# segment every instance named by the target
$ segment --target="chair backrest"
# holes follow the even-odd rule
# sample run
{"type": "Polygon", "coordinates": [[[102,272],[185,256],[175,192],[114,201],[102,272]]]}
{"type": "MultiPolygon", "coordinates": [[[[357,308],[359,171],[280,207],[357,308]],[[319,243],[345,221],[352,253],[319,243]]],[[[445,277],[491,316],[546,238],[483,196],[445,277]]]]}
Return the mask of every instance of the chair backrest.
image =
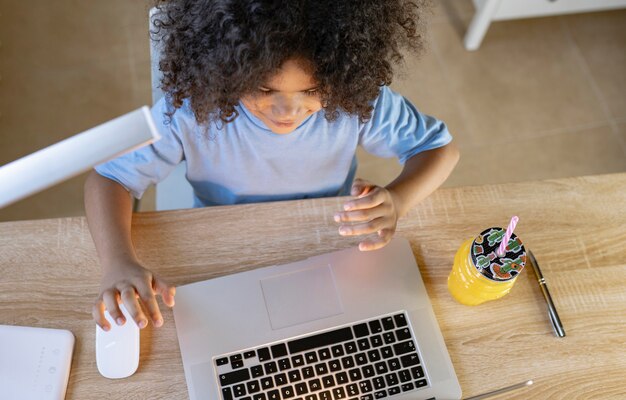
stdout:
{"type": "MultiPolygon", "coordinates": [[[[183,160],[166,179],[156,185],[156,210],[162,210],[182,209],[193,207],[193,190],[186,177],[186,164],[183,160]]],[[[159,64],[162,43],[156,39],[152,33],[155,29],[154,23],[154,19],[157,9],[153,7],[149,13],[150,48],[151,68],[152,99],[153,104],[162,98],[164,94],[160,88],[160,82],[162,74],[159,68],[159,64]]]]}

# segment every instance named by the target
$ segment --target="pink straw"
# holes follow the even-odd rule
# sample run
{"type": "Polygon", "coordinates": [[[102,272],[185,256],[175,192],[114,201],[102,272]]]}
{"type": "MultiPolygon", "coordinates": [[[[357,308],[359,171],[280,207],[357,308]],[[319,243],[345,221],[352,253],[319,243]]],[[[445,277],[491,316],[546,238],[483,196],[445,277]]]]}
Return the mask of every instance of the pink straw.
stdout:
{"type": "Polygon", "coordinates": [[[517,216],[513,216],[511,219],[504,236],[502,240],[498,249],[497,254],[500,257],[504,256],[506,248],[515,228],[519,219],[517,216]]]}

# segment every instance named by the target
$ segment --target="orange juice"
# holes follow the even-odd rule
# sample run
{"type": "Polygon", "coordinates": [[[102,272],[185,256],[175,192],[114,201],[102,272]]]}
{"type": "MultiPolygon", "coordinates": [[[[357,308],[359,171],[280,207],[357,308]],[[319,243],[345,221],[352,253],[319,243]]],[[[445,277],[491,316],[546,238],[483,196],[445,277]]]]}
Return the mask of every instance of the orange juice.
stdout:
{"type": "Polygon", "coordinates": [[[448,288],[453,297],[461,304],[470,305],[477,305],[490,300],[495,300],[509,293],[517,277],[522,270],[526,262],[526,255],[524,247],[520,239],[514,233],[509,241],[504,255],[499,256],[496,251],[499,246],[505,231],[501,228],[489,228],[474,239],[469,239],[464,242],[456,253],[452,270],[448,278],[448,288]]]}

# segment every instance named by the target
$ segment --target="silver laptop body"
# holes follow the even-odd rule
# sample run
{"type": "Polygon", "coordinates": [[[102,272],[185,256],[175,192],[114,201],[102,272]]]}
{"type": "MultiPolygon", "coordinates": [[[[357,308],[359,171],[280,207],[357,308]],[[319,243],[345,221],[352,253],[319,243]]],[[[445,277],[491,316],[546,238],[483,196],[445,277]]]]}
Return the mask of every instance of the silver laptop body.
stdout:
{"type": "Polygon", "coordinates": [[[295,400],[378,399],[461,399],[461,390],[409,244],[405,239],[396,238],[382,250],[362,252],[355,248],[316,256],[299,262],[262,268],[178,287],[174,315],[189,394],[192,400],[258,400],[291,399],[295,400]]]}

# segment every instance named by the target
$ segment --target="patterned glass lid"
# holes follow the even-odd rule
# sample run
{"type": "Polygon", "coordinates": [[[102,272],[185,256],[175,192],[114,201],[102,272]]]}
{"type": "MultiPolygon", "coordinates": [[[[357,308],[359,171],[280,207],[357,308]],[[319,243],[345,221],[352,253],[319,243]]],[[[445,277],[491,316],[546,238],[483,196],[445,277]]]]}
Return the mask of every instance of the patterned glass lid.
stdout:
{"type": "Polygon", "coordinates": [[[497,250],[505,234],[505,229],[498,227],[493,227],[487,229],[477,236],[473,242],[471,247],[470,256],[474,266],[482,275],[491,280],[496,281],[508,281],[513,279],[520,274],[526,263],[526,252],[521,240],[513,233],[507,245],[505,254],[500,258],[497,254],[497,250]]]}

